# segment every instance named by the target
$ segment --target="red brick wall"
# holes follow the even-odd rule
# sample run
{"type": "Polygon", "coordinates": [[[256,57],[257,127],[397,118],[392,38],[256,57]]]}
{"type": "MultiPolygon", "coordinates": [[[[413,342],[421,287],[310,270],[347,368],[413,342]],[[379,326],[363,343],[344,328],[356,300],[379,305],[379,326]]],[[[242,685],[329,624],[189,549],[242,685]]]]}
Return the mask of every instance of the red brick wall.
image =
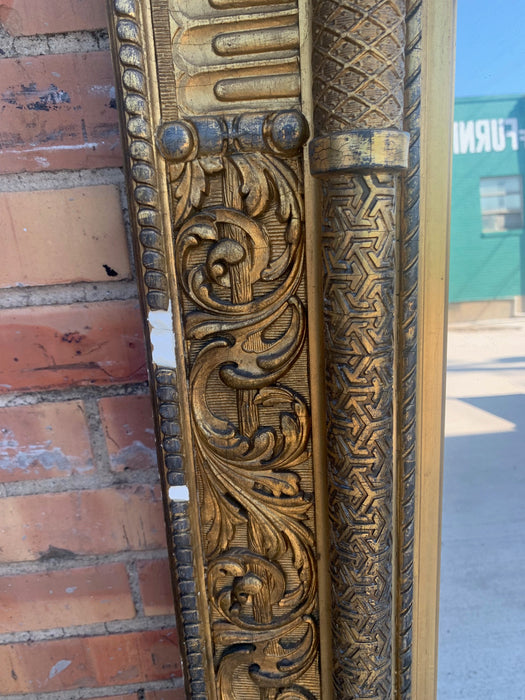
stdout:
{"type": "Polygon", "coordinates": [[[158,482],[142,328],[131,251],[113,79],[102,0],[0,0],[0,219],[3,257],[0,267],[0,621],[0,695],[6,698],[182,700],[182,681],[169,580],[164,527],[158,482]]]}

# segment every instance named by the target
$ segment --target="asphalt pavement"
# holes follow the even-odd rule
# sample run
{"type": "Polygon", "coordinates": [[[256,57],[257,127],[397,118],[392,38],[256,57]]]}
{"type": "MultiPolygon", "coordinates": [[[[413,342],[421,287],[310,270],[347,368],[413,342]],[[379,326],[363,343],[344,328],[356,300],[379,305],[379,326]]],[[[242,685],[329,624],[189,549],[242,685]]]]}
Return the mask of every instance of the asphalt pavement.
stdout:
{"type": "Polygon", "coordinates": [[[525,318],[458,325],[449,328],[442,540],[438,690],[438,700],[525,700],[525,318]]]}

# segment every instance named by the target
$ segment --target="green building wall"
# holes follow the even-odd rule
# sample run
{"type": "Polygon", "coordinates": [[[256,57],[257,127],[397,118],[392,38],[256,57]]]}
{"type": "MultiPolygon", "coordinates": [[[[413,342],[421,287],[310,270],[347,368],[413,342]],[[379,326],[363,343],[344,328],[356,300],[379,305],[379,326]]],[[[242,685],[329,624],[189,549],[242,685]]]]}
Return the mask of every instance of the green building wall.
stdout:
{"type": "Polygon", "coordinates": [[[508,97],[472,98],[457,99],[455,103],[451,220],[450,281],[449,302],[470,302],[513,298],[525,294],[525,260],[524,229],[493,233],[483,233],[480,198],[480,178],[525,174],[525,95],[508,97]]]}

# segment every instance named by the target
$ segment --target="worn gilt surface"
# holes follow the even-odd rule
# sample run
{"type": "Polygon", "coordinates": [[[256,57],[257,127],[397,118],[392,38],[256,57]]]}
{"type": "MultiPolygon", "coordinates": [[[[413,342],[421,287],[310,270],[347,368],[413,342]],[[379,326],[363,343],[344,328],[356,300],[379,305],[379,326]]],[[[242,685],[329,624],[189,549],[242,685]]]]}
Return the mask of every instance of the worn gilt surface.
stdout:
{"type": "Polygon", "coordinates": [[[192,561],[181,561],[180,554],[193,523],[193,559],[204,573],[207,620],[189,594],[180,595],[189,689],[194,697],[296,699],[320,697],[317,581],[304,262],[304,224],[302,146],[309,133],[299,107],[298,22],[296,3],[267,4],[242,0],[127,2],[114,1],[115,35],[122,43],[119,54],[135,202],[149,308],[168,309],[170,300],[183,345],[184,369],[156,368],[158,410],[169,418],[160,422],[167,492],[185,482],[179,454],[184,453],[195,477],[198,523],[185,504],[170,500],[178,585],[190,590],[183,580],[192,561]],[[158,219],[155,162],[163,172],[166,198],[159,203],[170,212],[170,231],[163,230],[158,219]],[[151,26],[157,55],[147,57],[151,47],[142,34],[151,26]],[[187,393],[187,408],[171,401],[179,390],[187,393]],[[148,114],[148,99],[161,99],[157,115],[148,114]],[[132,74],[125,68],[133,46],[137,47],[132,74]],[[198,652],[212,654],[211,672],[198,652]],[[192,641],[197,634],[204,643],[198,650],[192,641]],[[182,430],[173,418],[181,410],[182,430]],[[166,278],[177,281],[169,293],[166,278]],[[203,628],[209,628],[208,649],[203,628]],[[159,75],[148,74],[156,64],[159,75]]]}
{"type": "Polygon", "coordinates": [[[396,503],[394,496],[394,344],[396,260],[395,251],[398,193],[396,170],[405,167],[404,158],[393,157],[396,149],[388,149],[388,140],[377,146],[382,130],[389,130],[389,138],[394,144],[402,141],[405,37],[405,9],[403,0],[369,0],[357,3],[314,1],[313,74],[315,139],[312,145],[312,171],[322,178],[323,198],[322,245],[324,282],[329,488],[332,581],[333,679],[336,698],[391,698],[394,686],[393,662],[396,644],[393,590],[395,557],[393,541],[396,503]],[[343,138],[355,147],[326,157],[343,138]],[[356,151],[359,147],[373,154],[365,160],[356,151]]]}
{"type": "MultiPolygon", "coordinates": [[[[317,596],[310,438],[309,388],[307,383],[306,320],[304,305],[304,248],[302,198],[298,159],[279,156],[274,138],[283,126],[291,125],[300,140],[304,139],[300,114],[293,112],[241,117],[231,125],[221,119],[213,120],[212,134],[220,134],[216,150],[169,169],[174,217],[176,270],[182,286],[181,303],[188,355],[189,393],[211,623],[218,697],[285,697],[284,690],[293,686],[293,697],[307,697],[307,689],[316,689],[318,648],[317,596]],[[266,152],[242,151],[244,128],[252,141],[254,124],[269,134],[266,152]],[[223,154],[223,138],[229,144],[223,154]]],[[[192,121],[199,143],[209,135],[210,117],[204,123],[192,121]]]]}
{"type": "Polygon", "coordinates": [[[415,454],[416,328],[418,231],[421,0],[314,0],[301,3],[275,0],[108,0],[116,68],[120,79],[122,128],[127,152],[130,200],[148,324],[161,470],[172,537],[173,573],[187,690],[192,699],[301,700],[334,696],[343,700],[410,698],[415,454]],[[322,224],[318,240],[308,242],[323,267],[324,351],[326,362],[326,422],[312,426],[311,407],[323,379],[309,363],[305,221],[303,148],[310,135],[310,172],[321,180],[322,224]],[[312,457],[312,430],[326,431],[329,513],[321,513],[313,486],[325,477],[312,457]],[[330,579],[332,614],[320,619],[318,568],[325,526],[330,532],[330,579]],[[312,53],[312,85],[301,84],[299,40],[312,31],[312,53]],[[333,648],[332,662],[320,670],[320,643],[330,635],[333,648]],[[313,90],[313,123],[309,126],[301,111],[313,90]]]}
{"type": "Polygon", "coordinates": [[[397,651],[395,659],[395,672],[396,690],[400,698],[407,700],[412,698],[412,635],[414,587],[415,483],[416,479],[417,379],[417,330],[420,224],[420,212],[421,82],[422,22],[422,0],[407,0],[406,15],[405,106],[404,128],[410,135],[408,166],[402,180],[402,208],[398,253],[399,268],[398,321],[398,369],[396,386],[397,394],[397,442],[398,486],[396,497],[398,509],[397,538],[397,595],[395,617],[397,625],[397,651]]]}
{"type": "Polygon", "coordinates": [[[188,387],[214,660],[217,697],[305,698],[319,690],[317,597],[308,379],[304,298],[304,227],[300,160],[296,155],[308,134],[300,113],[291,111],[253,111],[266,103],[275,88],[278,98],[297,98],[297,17],[293,7],[263,14],[245,9],[239,18],[239,3],[216,3],[218,12],[206,5],[172,3],[170,13],[179,114],[187,119],[165,127],[159,139],[169,167],[176,273],[181,285],[180,303],[187,347],[188,387]],[[185,152],[183,158],[172,150],[177,137],[185,152]],[[260,53],[266,53],[270,61],[261,62],[260,53]]]}
{"type": "Polygon", "coordinates": [[[392,409],[393,323],[391,314],[385,312],[394,305],[393,237],[395,216],[393,177],[385,174],[334,178],[324,211],[326,230],[323,240],[323,261],[326,273],[325,300],[327,351],[327,380],[330,408],[328,423],[328,458],[331,466],[330,489],[331,544],[333,599],[339,614],[333,616],[336,695],[341,698],[366,697],[363,693],[373,691],[370,697],[389,698],[391,689],[392,617],[392,518],[393,502],[392,479],[392,409]]]}

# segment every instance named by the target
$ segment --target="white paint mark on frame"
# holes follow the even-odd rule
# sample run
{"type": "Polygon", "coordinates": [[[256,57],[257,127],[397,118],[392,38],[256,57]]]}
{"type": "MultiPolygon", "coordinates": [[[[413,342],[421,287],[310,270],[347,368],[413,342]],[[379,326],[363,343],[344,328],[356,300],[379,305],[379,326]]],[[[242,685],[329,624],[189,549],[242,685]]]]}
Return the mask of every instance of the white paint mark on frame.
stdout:
{"type": "Polygon", "coordinates": [[[149,311],[148,316],[148,321],[150,329],[150,338],[152,349],[152,361],[159,367],[164,367],[174,369],[176,368],[175,348],[175,338],[173,330],[173,326],[171,308],[171,301],[167,311],[161,310],[149,311]]]}
{"type": "Polygon", "coordinates": [[[186,502],[189,501],[189,490],[187,486],[183,485],[177,486],[170,486],[168,493],[170,500],[175,501],[182,501],[186,502]]]}

